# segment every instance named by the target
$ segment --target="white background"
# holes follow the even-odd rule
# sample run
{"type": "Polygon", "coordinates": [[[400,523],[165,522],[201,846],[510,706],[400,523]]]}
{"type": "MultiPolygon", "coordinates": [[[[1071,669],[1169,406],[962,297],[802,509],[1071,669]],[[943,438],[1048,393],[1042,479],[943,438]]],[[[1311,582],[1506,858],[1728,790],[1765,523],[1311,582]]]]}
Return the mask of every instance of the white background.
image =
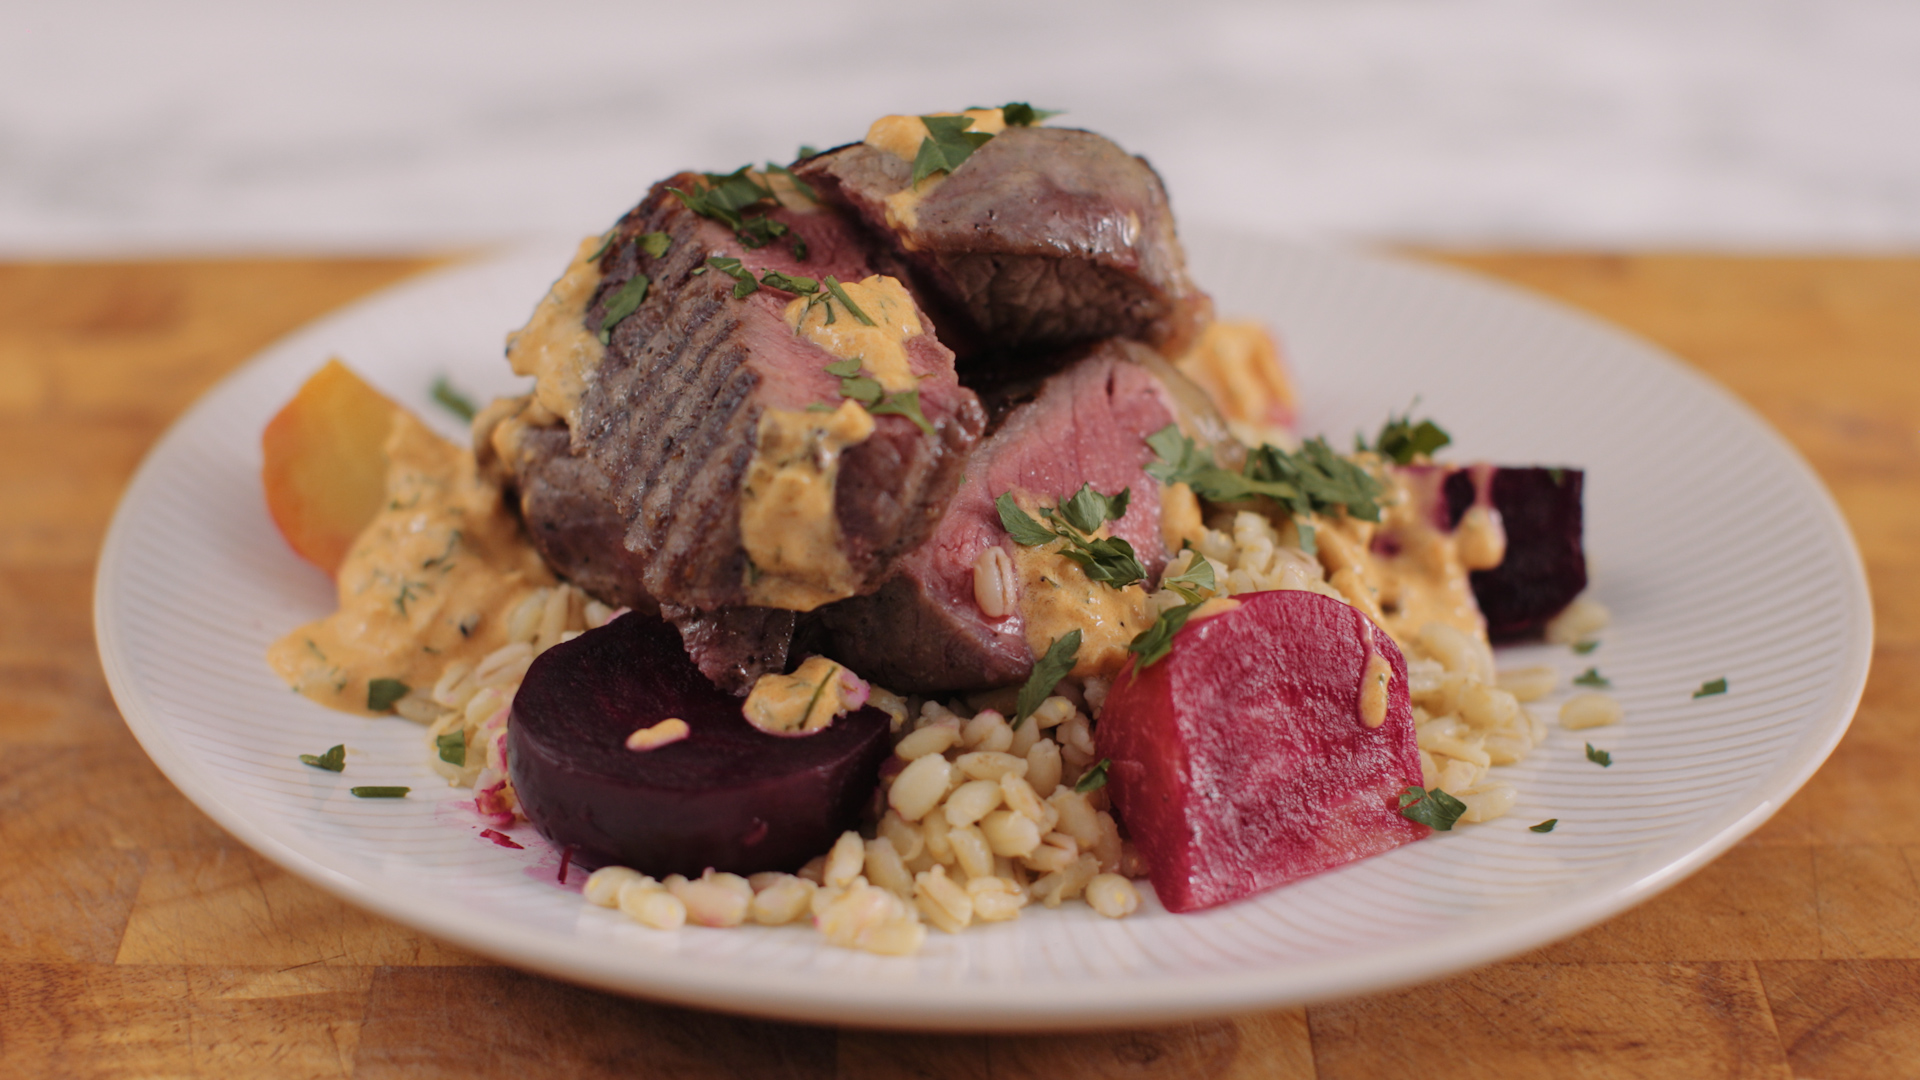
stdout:
{"type": "Polygon", "coordinates": [[[1181,217],[1307,238],[1473,245],[1872,251],[1920,249],[1920,3],[1888,0],[1289,0],[1265,3],[1058,3],[994,0],[944,7],[829,0],[542,4],[523,0],[339,0],[305,5],[253,0],[64,0],[58,4],[0,0],[0,257],[267,251],[395,251],[473,246],[601,230],[656,178],[686,166],[714,170],[859,138],[874,115],[1030,99],[1149,157],[1166,178],[1181,217]]]}

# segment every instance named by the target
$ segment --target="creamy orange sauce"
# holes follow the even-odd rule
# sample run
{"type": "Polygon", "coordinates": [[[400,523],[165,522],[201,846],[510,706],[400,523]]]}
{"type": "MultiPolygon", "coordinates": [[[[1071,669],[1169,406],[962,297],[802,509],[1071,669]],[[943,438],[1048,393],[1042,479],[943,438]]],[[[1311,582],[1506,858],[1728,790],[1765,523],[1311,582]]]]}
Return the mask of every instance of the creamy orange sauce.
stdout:
{"type": "Polygon", "coordinates": [[[602,245],[602,237],[584,238],[563,276],[554,283],[525,326],[507,336],[507,357],[514,373],[535,378],[535,397],[547,410],[566,420],[570,429],[579,430],[579,400],[605,357],[605,345],[585,328],[585,314],[603,277],[592,255],[602,245]]]}
{"type": "Polygon", "coordinates": [[[414,689],[427,690],[451,662],[479,660],[508,642],[505,618],[495,614],[508,611],[530,592],[556,582],[503,503],[501,489],[477,476],[474,455],[432,433],[413,417],[397,410],[388,444],[387,503],[356,541],[337,575],[338,611],[282,637],[268,652],[268,662],[297,692],[332,708],[368,715],[368,683],[375,679],[395,679],[414,689]]]}
{"type": "Polygon", "coordinates": [[[1199,500],[1189,485],[1181,482],[1161,487],[1162,533],[1166,551],[1179,553],[1188,543],[1197,548],[1205,538],[1206,528],[1199,500]]]}
{"type": "Polygon", "coordinates": [[[750,561],[747,584],[750,604],[804,612],[854,594],[858,585],[844,551],[834,503],[840,452],[865,441],[874,432],[874,420],[856,401],[846,400],[832,413],[769,409],[761,416],[755,453],[743,483],[740,516],[741,541],[750,561]]]}
{"type": "MultiPolygon", "coordinates": [[[[920,115],[893,115],[880,118],[871,125],[864,143],[910,162],[916,159],[921,142],[931,135],[920,115]]],[[[886,198],[885,213],[888,225],[897,230],[913,230],[917,225],[917,210],[920,202],[945,180],[946,172],[937,172],[886,198]]],[[[963,114],[974,119],[968,131],[996,135],[1005,130],[1004,114],[1000,108],[966,110],[963,114]]],[[[957,113],[942,112],[925,115],[944,116],[963,115],[957,113]]]]}
{"type": "Polygon", "coordinates": [[[794,331],[838,358],[860,360],[862,373],[876,380],[890,393],[913,389],[919,385],[906,355],[906,341],[925,332],[911,297],[898,279],[882,275],[873,275],[859,282],[842,283],[843,292],[873,322],[871,326],[852,316],[837,300],[829,299],[810,303],[807,297],[797,297],[784,308],[784,317],[794,331]]]}
{"type": "Polygon", "coordinates": [[[1249,446],[1271,443],[1290,449],[1299,443],[1288,427],[1297,411],[1296,393],[1281,363],[1278,346],[1264,325],[1255,322],[1222,320],[1211,323],[1191,349],[1173,362],[1177,370],[1202,388],[1225,419],[1233,434],[1249,446]]]}
{"type": "Polygon", "coordinates": [[[777,734],[806,734],[825,728],[850,709],[842,666],[820,656],[809,657],[792,675],[766,674],[757,680],[743,706],[743,713],[748,721],[761,730],[777,734]]]}
{"type": "Polygon", "coordinates": [[[1417,475],[1395,470],[1386,477],[1388,490],[1381,497],[1382,521],[1376,524],[1345,516],[1315,518],[1320,561],[1335,589],[1403,644],[1414,639],[1429,621],[1454,626],[1484,642],[1487,633],[1467,573],[1472,568],[1461,555],[1461,535],[1440,530],[1428,521],[1421,506],[1431,505],[1438,492],[1421,493],[1429,498],[1417,498],[1412,485],[1441,483],[1439,474],[1417,475]],[[1385,536],[1399,551],[1389,554],[1374,550],[1374,539],[1385,536]]]}
{"type": "MultiPolygon", "coordinates": [[[[1148,595],[1140,583],[1117,589],[1089,578],[1078,564],[1058,553],[1066,542],[1059,541],[1035,546],[1014,545],[1012,558],[1017,586],[1017,605],[1028,647],[1034,657],[1042,657],[1056,640],[1077,629],[1083,634],[1072,675],[1115,675],[1126,662],[1128,644],[1155,621],[1148,595]]],[[[1014,501],[1029,514],[1036,514],[1038,501],[1024,491],[1014,491],[1014,501]]],[[[1106,537],[1110,532],[1104,525],[1092,535],[1106,537]]]]}

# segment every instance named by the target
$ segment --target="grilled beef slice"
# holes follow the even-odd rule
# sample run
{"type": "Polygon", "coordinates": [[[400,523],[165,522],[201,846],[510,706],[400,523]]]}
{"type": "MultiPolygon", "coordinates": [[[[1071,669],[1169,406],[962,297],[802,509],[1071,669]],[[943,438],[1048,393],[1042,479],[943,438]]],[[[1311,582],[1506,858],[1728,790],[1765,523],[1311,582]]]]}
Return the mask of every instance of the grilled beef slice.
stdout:
{"type": "Polygon", "coordinates": [[[1211,301],[1189,280],[1165,190],[1150,165],[1097,134],[1065,128],[1009,127],[976,150],[948,176],[922,181],[928,190],[909,223],[889,214],[887,198],[909,187],[913,162],[863,142],[840,148],[797,164],[795,171],[828,199],[852,208],[916,268],[917,283],[941,301],[933,313],[957,315],[962,325],[941,324],[944,338],[995,348],[1044,347],[1116,335],[1147,341],[1171,356],[1185,350],[1211,315],[1211,301]]]}
{"type": "MultiPolygon", "coordinates": [[[[766,215],[792,231],[769,245],[750,249],[728,226],[693,213],[669,189],[696,190],[697,177],[682,174],[655,185],[643,202],[622,219],[600,265],[605,278],[586,314],[587,329],[600,331],[609,299],[637,272],[651,282],[644,303],[612,329],[605,357],[582,396],[573,446],[604,475],[624,530],[622,542],[641,589],[661,603],[701,612],[748,603],[748,559],[741,540],[742,483],[752,462],[763,413],[841,403],[840,380],[824,371],[837,358],[792,331],[782,313],[793,295],[767,286],[735,299],[736,279],[708,266],[709,256],[736,257],[757,277],[766,271],[858,282],[872,272],[858,232],[832,208],[774,209],[766,215]],[[656,258],[635,239],[664,232],[671,244],[656,258]],[[804,241],[806,259],[796,257],[794,239],[804,241]]],[[[898,557],[922,542],[946,506],[985,421],[979,402],[955,380],[951,356],[922,317],[927,332],[907,340],[907,355],[919,382],[919,408],[936,432],[929,438],[905,415],[876,415],[874,433],[842,453],[833,507],[858,592],[878,587],[898,557]]]]}
{"type": "Polygon", "coordinates": [[[1152,352],[1138,343],[1115,341],[1099,344],[1066,369],[1046,380],[1032,398],[1011,408],[973,454],[963,483],[931,537],[900,562],[899,572],[873,594],[830,605],[816,613],[829,638],[828,653],[866,677],[901,692],[923,693],[1017,684],[1029,675],[1033,660],[1019,612],[994,620],[981,613],[974,596],[974,562],[993,544],[1014,551],[993,503],[1001,493],[1020,489],[1047,503],[1070,496],[1086,482],[1105,494],[1131,489],[1129,511],[1111,530],[1132,544],[1151,581],[1165,565],[1157,482],[1142,471],[1154,458],[1144,439],[1174,420],[1178,406],[1150,369],[1129,358],[1152,352]]]}
{"type": "Polygon", "coordinates": [[[766,608],[726,607],[706,612],[660,604],[640,586],[641,563],[623,544],[624,523],[614,508],[608,480],[583,456],[571,452],[568,427],[549,416],[545,425],[525,423],[531,398],[497,402],[477,426],[476,451],[484,465],[499,464],[502,482],[518,507],[533,545],[556,573],[603,603],[658,615],[677,626],[689,656],[711,681],[729,693],[746,694],[761,674],[784,671],[795,627],[794,612],[766,608]]]}

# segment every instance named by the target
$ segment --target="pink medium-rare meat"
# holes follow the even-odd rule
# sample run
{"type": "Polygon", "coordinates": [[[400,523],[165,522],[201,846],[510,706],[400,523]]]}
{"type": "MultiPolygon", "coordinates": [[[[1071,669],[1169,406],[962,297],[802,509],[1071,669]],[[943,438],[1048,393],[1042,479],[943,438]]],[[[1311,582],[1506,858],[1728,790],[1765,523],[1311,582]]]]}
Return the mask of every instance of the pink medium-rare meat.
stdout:
{"type": "Polygon", "coordinates": [[[1302,590],[1241,594],[1237,609],[1191,622],[1174,637],[1170,653],[1141,671],[1131,662],[1107,698],[1095,733],[1099,754],[1111,760],[1108,787],[1116,809],[1147,862],[1155,891],[1167,909],[1182,913],[1216,906],[1422,838],[1430,831],[1398,813],[1398,794],[1421,780],[1405,661],[1390,637],[1352,607],[1323,595],[1302,590]],[[1381,655],[1392,670],[1381,721],[1370,728],[1363,717],[1362,694],[1371,654],[1381,655]]]}
{"type": "Polygon", "coordinates": [[[1110,341],[1086,351],[1081,359],[1044,382],[1032,399],[1012,407],[971,457],[963,483],[927,542],[900,561],[898,573],[874,594],[827,606],[818,613],[831,641],[830,654],[868,678],[900,691],[922,693],[1016,684],[1028,677],[1034,660],[1020,613],[989,619],[974,598],[974,565],[986,548],[997,545],[1012,553],[1013,543],[1000,522],[993,500],[1008,491],[1024,491],[1047,504],[1068,497],[1086,483],[1105,494],[1132,491],[1127,514],[1110,529],[1129,542],[1152,579],[1165,564],[1157,482],[1142,471],[1155,458],[1144,439],[1175,420],[1176,406],[1165,386],[1146,368],[1128,358],[1146,349],[1134,342],[1110,341]]]}
{"type": "Polygon", "coordinates": [[[1164,187],[1150,166],[1103,137],[1080,129],[1009,127],[981,146],[918,201],[912,225],[888,218],[887,199],[909,187],[913,163],[863,142],[839,148],[797,164],[796,170],[827,198],[854,208],[869,227],[889,239],[915,268],[918,281],[943,301],[934,311],[962,324],[943,330],[948,337],[994,348],[1045,347],[1100,337],[1121,336],[1147,341],[1172,356],[1186,348],[1211,316],[1211,301],[1189,279],[1164,187]]]}

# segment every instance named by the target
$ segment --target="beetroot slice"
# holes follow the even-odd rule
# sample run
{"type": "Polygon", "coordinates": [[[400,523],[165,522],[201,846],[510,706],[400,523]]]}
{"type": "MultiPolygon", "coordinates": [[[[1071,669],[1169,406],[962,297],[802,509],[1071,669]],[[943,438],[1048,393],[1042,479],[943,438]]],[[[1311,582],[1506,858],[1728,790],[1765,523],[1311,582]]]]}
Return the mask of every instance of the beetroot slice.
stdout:
{"type": "Polygon", "coordinates": [[[1315,593],[1282,591],[1240,595],[1238,609],[1190,624],[1175,637],[1170,654],[1141,672],[1130,665],[1116,681],[1098,723],[1098,752],[1109,759],[1110,796],[1149,865],[1151,881],[1163,905],[1177,913],[1208,908],[1423,838],[1430,830],[1398,814],[1398,793],[1421,779],[1404,658],[1387,634],[1345,603],[1315,593]],[[1361,719],[1360,698],[1370,650],[1382,655],[1392,668],[1385,720],[1371,729],[1361,719]]]}
{"type": "Polygon", "coordinates": [[[699,874],[707,867],[739,873],[793,869],[828,849],[841,832],[853,826],[876,785],[879,766],[888,753],[889,716],[871,707],[852,712],[811,736],[766,734],[743,719],[740,700],[714,687],[689,660],[677,630],[656,618],[632,613],[542,653],[529,670],[513,702],[508,739],[509,772],[521,805],[542,834],[590,865],[621,864],[652,874],[699,874]],[[629,734],[675,716],[690,727],[688,738],[644,752],[626,749],[629,734]]]}
{"type": "Polygon", "coordinates": [[[1456,524],[1477,498],[1484,498],[1500,513],[1507,538],[1506,556],[1497,568],[1472,572],[1469,580],[1493,641],[1500,642],[1537,638],[1554,615],[1564,609],[1588,584],[1583,544],[1583,473],[1580,469],[1537,467],[1483,467],[1452,471],[1444,485],[1450,526],[1456,524]],[[1476,490],[1475,471],[1487,474],[1485,490],[1476,490]]]}

